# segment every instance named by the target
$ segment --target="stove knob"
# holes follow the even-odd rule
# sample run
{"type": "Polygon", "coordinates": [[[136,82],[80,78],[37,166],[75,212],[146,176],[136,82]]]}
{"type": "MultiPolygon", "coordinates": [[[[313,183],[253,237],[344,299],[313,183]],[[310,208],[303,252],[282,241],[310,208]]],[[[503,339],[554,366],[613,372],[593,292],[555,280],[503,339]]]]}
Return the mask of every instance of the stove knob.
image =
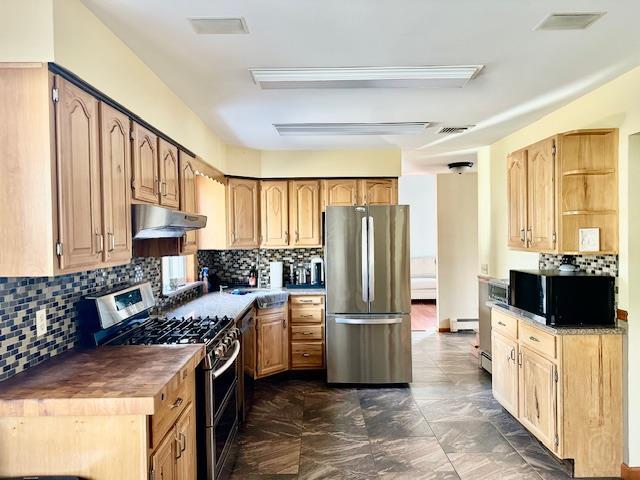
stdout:
{"type": "Polygon", "coordinates": [[[224,355],[224,351],[226,351],[221,347],[217,347],[214,352],[216,357],[216,358],[220,358],[224,355]]]}

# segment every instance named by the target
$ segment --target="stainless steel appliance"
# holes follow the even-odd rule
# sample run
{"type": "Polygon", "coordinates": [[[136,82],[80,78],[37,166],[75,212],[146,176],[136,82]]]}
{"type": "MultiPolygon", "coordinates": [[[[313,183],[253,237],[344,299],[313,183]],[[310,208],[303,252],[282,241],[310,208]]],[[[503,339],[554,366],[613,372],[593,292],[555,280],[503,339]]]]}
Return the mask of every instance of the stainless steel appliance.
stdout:
{"type": "Polygon", "coordinates": [[[567,272],[555,270],[538,270],[528,271],[510,270],[510,292],[509,305],[529,313],[531,318],[541,323],[557,327],[571,326],[576,327],[608,326],[615,325],[615,277],[603,275],[590,274],[583,272],[567,272]]]}
{"type": "Polygon", "coordinates": [[[255,322],[254,309],[252,308],[244,315],[238,323],[238,327],[240,331],[242,356],[241,374],[239,376],[239,408],[240,418],[243,423],[246,420],[253,401],[254,383],[254,367],[256,356],[255,322]]]}
{"type": "Polygon", "coordinates": [[[133,204],[132,209],[133,239],[140,239],[169,238],[178,238],[183,236],[188,231],[206,227],[207,216],[197,215],[175,210],[160,206],[145,204],[133,204]]]}
{"type": "Polygon", "coordinates": [[[491,374],[492,370],[492,354],[491,333],[492,329],[491,324],[491,311],[490,302],[496,302],[506,304],[508,303],[508,295],[509,285],[508,280],[491,278],[484,276],[479,276],[479,329],[480,365],[491,374]]]}
{"type": "Polygon", "coordinates": [[[310,260],[311,278],[310,283],[315,286],[319,286],[323,285],[325,281],[324,274],[324,260],[319,257],[315,257],[310,260]]]}
{"type": "Polygon", "coordinates": [[[409,241],[409,206],[328,206],[325,214],[326,306],[326,341],[327,379],[329,383],[407,383],[412,381],[410,316],[409,241]]]}
{"type": "Polygon", "coordinates": [[[150,283],[145,283],[121,288],[95,295],[84,297],[79,304],[79,328],[81,343],[87,346],[154,344],[178,344],[201,343],[205,345],[206,355],[197,372],[196,379],[196,401],[198,448],[199,479],[215,480],[227,478],[230,474],[235,461],[236,443],[239,420],[239,388],[242,359],[241,352],[240,331],[236,328],[234,319],[225,317],[201,318],[171,318],[150,316],[149,312],[156,306],[150,283]]]}

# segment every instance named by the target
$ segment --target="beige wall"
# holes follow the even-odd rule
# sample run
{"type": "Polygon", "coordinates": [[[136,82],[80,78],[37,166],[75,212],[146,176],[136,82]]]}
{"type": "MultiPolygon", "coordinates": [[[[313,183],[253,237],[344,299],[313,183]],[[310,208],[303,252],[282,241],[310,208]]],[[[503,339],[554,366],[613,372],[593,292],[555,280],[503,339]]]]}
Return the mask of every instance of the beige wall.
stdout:
{"type": "Polygon", "coordinates": [[[336,150],[314,151],[261,151],[261,177],[265,178],[284,177],[337,177],[378,176],[399,176],[401,172],[401,153],[399,149],[391,149],[387,150],[336,150]]]}
{"type": "Polygon", "coordinates": [[[457,319],[478,318],[478,285],[477,278],[478,256],[478,175],[474,173],[460,174],[441,174],[437,176],[437,273],[438,293],[437,304],[439,328],[449,327],[450,320],[457,319]]]}
{"type": "Polygon", "coordinates": [[[47,62],[54,60],[53,37],[53,5],[52,0],[0,0],[0,62],[47,62]]]}
{"type": "MultiPolygon", "coordinates": [[[[632,373],[638,369],[634,367],[640,364],[640,251],[640,149],[638,143],[630,142],[630,137],[640,132],[640,68],[636,68],[612,81],[490,146],[488,151],[478,157],[481,182],[479,204],[479,222],[482,236],[479,263],[488,263],[490,273],[495,276],[505,276],[511,267],[537,267],[537,254],[516,252],[507,249],[506,158],[508,153],[556,133],[583,128],[615,127],[620,129],[619,152],[620,252],[619,307],[629,311],[628,339],[625,356],[632,373]]],[[[631,466],[640,466],[640,382],[632,378],[627,384],[628,418],[627,423],[628,439],[625,457],[631,466]]]]}

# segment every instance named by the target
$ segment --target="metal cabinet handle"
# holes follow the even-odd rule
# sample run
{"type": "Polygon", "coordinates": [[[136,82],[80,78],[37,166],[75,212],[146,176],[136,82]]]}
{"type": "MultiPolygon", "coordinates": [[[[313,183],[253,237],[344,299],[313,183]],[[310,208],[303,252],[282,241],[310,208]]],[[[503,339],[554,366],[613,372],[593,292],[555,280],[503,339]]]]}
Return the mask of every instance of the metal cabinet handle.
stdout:
{"type": "Polygon", "coordinates": [[[295,241],[298,242],[299,240],[299,233],[296,229],[295,234],[295,241]]]}
{"type": "Polygon", "coordinates": [[[308,353],[302,353],[302,356],[304,357],[308,357],[311,355],[308,353]]]}
{"type": "Polygon", "coordinates": [[[304,336],[305,335],[312,335],[313,333],[314,332],[310,332],[304,331],[306,332],[302,332],[304,336]]]}
{"type": "Polygon", "coordinates": [[[540,342],[540,340],[533,336],[530,336],[529,339],[535,342],[540,342]]]}
{"type": "Polygon", "coordinates": [[[299,303],[313,303],[313,300],[307,299],[301,299],[300,298],[299,303]]]}
{"type": "Polygon", "coordinates": [[[174,409],[180,406],[183,402],[184,401],[183,398],[180,397],[179,396],[171,406],[171,407],[169,408],[174,409]]]}
{"type": "Polygon", "coordinates": [[[532,237],[533,237],[532,232],[532,228],[528,228],[527,233],[527,246],[531,246],[533,242],[532,237]]]}
{"type": "Polygon", "coordinates": [[[104,249],[104,237],[101,233],[97,232],[95,233],[97,245],[97,253],[102,253],[104,249]]]}
{"type": "Polygon", "coordinates": [[[156,177],[154,180],[153,192],[155,196],[158,193],[160,189],[160,179],[156,177]]]}
{"type": "Polygon", "coordinates": [[[176,459],[177,459],[181,458],[182,454],[186,449],[186,437],[182,432],[178,432],[176,436],[176,459]]]}
{"type": "Polygon", "coordinates": [[[497,323],[502,326],[506,327],[506,324],[501,321],[498,321],[497,323]]]}
{"type": "Polygon", "coordinates": [[[305,315],[300,315],[300,318],[313,318],[313,315],[311,314],[303,314],[305,315]]]}
{"type": "Polygon", "coordinates": [[[523,227],[520,231],[520,239],[523,244],[527,243],[526,242],[526,233],[524,228],[523,227]]]}
{"type": "Polygon", "coordinates": [[[514,362],[515,365],[515,347],[513,347],[510,353],[510,354],[509,358],[514,362]]]}
{"type": "Polygon", "coordinates": [[[520,366],[521,367],[523,362],[522,357],[522,352],[518,352],[518,366],[520,366]]]}
{"type": "Polygon", "coordinates": [[[112,232],[108,232],[107,234],[108,236],[109,242],[110,248],[109,246],[109,251],[114,251],[115,249],[115,238],[113,233],[112,232]]]}
{"type": "Polygon", "coordinates": [[[285,238],[284,243],[287,244],[289,243],[289,236],[288,231],[285,231],[285,238]]]}

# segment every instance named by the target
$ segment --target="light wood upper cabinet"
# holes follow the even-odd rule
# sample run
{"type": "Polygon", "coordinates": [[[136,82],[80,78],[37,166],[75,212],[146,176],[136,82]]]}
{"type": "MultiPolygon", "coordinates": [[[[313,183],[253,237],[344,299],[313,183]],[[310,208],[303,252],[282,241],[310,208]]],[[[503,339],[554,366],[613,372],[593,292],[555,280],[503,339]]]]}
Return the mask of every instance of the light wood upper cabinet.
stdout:
{"type": "Polygon", "coordinates": [[[196,426],[195,428],[196,418],[193,403],[186,407],[181,419],[176,423],[176,476],[177,480],[191,480],[196,479],[196,426]]]}
{"type": "Polygon", "coordinates": [[[323,198],[322,203],[324,211],[326,206],[352,206],[357,204],[358,200],[358,181],[354,179],[326,179],[322,181],[322,188],[323,198]]]}
{"type": "Polygon", "coordinates": [[[56,144],[57,154],[58,188],[59,240],[63,247],[59,260],[59,268],[63,270],[97,266],[101,263],[105,244],[103,235],[100,175],[99,124],[98,100],[64,79],[58,78],[59,103],[56,112],[57,135],[56,144]]]}
{"type": "Polygon", "coordinates": [[[159,144],[158,144],[160,164],[159,163],[160,197],[160,204],[167,207],[179,209],[180,196],[179,191],[179,171],[178,148],[163,139],[159,139],[159,144]]]}
{"type": "Polygon", "coordinates": [[[395,205],[398,203],[397,196],[397,179],[364,179],[359,181],[359,204],[376,205],[395,205]]]}
{"type": "Polygon", "coordinates": [[[138,124],[134,122],[133,127],[132,177],[133,200],[155,204],[159,203],[159,174],[158,139],[155,134],[138,124]]]}
{"type": "Polygon", "coordinates": [[[103,199],[103,228],[106,238],[106,243],[104,251],[104,258],[105,262],[122,261],[130,261],[132,254],[130,166],[131,162],[130,121],[126,115],[101,102],[100,106],[101,128],[102,193],[103,199]]]}
{"type": "Polygon", "coordinates": [[[260,190],[261,234],[261,245],[265,247],[285,247],[289,245],[289,221],[288,182],[285,180],[281,181],[260,181],[260,190]]]}
{"type": "Polygon", "coordinates": [[[518,356],[518,345],[517,340],[510,339],[494,331],[492,334],[492,388],[494,397],[513,415],[517,418],[519,405],[518,394],[518,366],[517,362],[518,356]]]}
{"type": "Polygon", "coordinates": [[[508,206],[508,228],[509,234],[508,243],[509,247],[516,248],[527,248],[527,150],[521,150],[508,156],[507,161],[507,184],[508,206]]]}
{"type": "Polygon", "coordinates": [[[259,310],[256,322],[257,344],[257,377],[259,378],[281,372],[287,370],[289,365],[289,333],[286,309],[281,309],[275,313],[261,314],[259,310]]]}
{"type": "Polygon", "coordinates": [[[258,181],[250,179],[229,178],[227,185],[227,218],[228,234],[227,243],[229,247],[242,248],[254,248],[258,246],[259,242],[258,201],[258,181]]]}
{"type": "Polygon", "coordinates": [[[320,203],[320,184],[319,180],[294,180],[289,182],[290,200],[290,230],[292,237],[290,244],[296,247],[301,247],[320,246],[322,242],[321,236],[320,203]]]}
{"type": "Polygon", "coordinates": [[[537,436],[539,440],[553,452],[557,447],[555,440],[557,429],[557,420],[556,416],[557,404],[555,373],[555,364],[526,347],[520,346],[521,364],[519,406],[520,422],[537,436]]]}
{"type": "Polygon", "coordinates": [[[528,147],[527,160],[528,225],[527,236],[530,248],[536,251],[554,251],[556,247],[556,206],[555,173],[556,169],[555,154],[556,138],[552,137],[528,147]]]}
{"type": "MultiPolygon", "coordinates": [[[[179,154],[180,168],[179,181],[180,179],[180,210],[189,213],[198,213],[197,208],[196,171],[193,158],[180,150],[179,154]]],[[[182,240],[181,249],[181,254],[190,254],[197,252],[197,238],[198,232],[194,230],[186,232],[182,240]]]]}

